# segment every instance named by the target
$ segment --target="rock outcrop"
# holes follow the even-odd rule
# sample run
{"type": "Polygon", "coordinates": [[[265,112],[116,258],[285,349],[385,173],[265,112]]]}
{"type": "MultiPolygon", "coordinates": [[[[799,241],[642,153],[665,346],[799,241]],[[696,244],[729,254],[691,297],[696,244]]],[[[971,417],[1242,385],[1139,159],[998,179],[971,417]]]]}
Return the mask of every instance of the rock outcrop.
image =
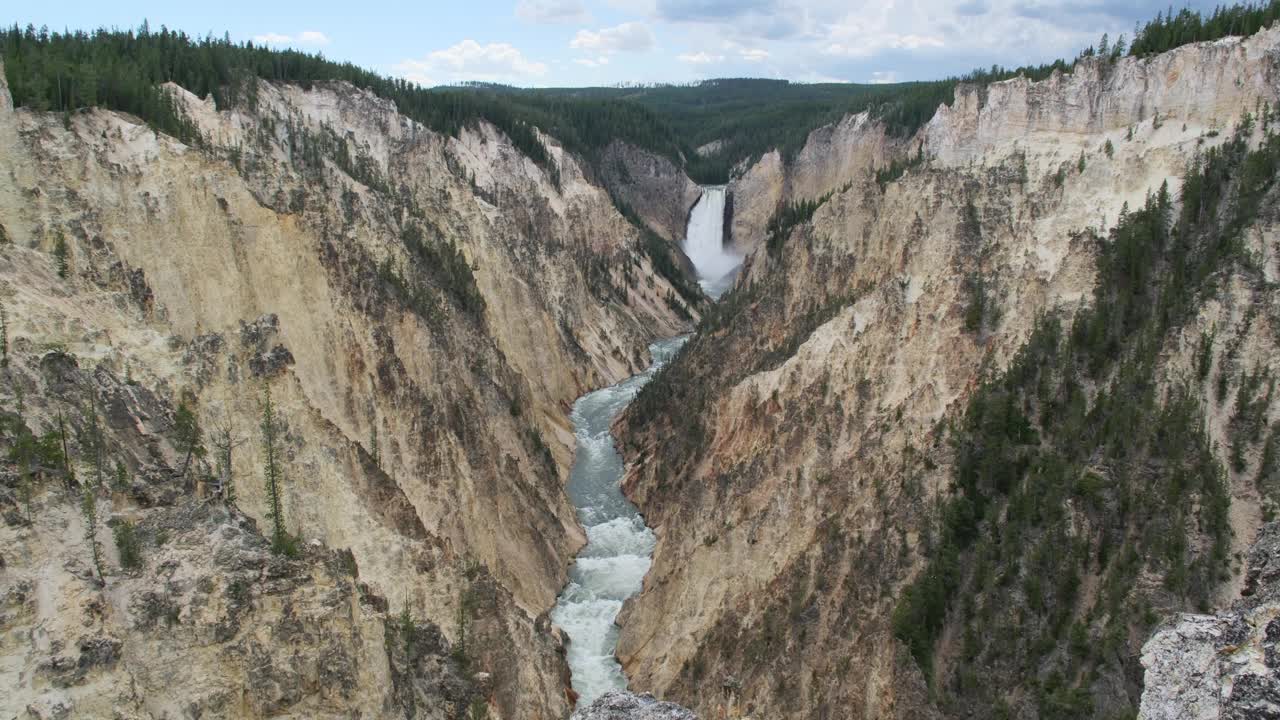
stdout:
{"type": "Polygon", "coordinates": [[[687,709],[671,703],[658,701],[651,694],[642,694],[638,695],[621,691],[611,691],[598,698],[588,706],[577,710],[572,716],[573,720],[697,720],[697,716],[687,709]]]}
{"type": "Polygon", "coordinates": [[[1182,615],[1154,634],[1143,648],[1142,661],[1146,676],[1139,717],[1145,720],[1237,720],[1280,717],[1280,523],[1265,524],[1248,556],[1247,582],[1243,596],[1229,611],[1216,615],[1182,615]]]}
{"type": "Polygon", "coordinates": [[[951,104],[942,106],[927,127],[913,138],[886,137],[882,128],[863,112],[814,131],[796,157],[785,159],[775,150],[735,173],[729,187],[734,210],[729,236],[739,251],[751,251],[764,239],[767,222],[782,203],[816,199],[851,182],[858,183],[909,146],[912,153],[921,147],[934,162],[954,167],[986,162],[1025,150],[1030,156],[1049,154],[1063,158],[1072,151],[1095,152],[1104,138],[1116,140],[1130,128],[1146,123],[1165,134],[1157,143],[1163,146],[1189,130],[1192,138],[1210,130],[1227,131],[1242,107],[1253,111],[1258,89],[1274,78],[1274,51],[1265,39],[1229,38],[1196,46],[1195,51],[1175,51],[1152,58],[1084,59],[1069,73],[1057,73],[1041,83],[1018,78],[985,86],[960,85],[951,104]]]}
{"type": "MultiPolygon", "coordinates": [[[[396,612],[360,575],[359,565],[350,550],[335,551],[304,537],[294,558],[274,553],[255,522],[232,503],[197,497],[203,479],[181,470],[182,449],[174,442],[175,409],[164,396],[132,377],[118,377],[107,365],[57,349],[38,349],[25,334],[14,338],[3,373],[6,433],[3,442],[7,462],[0,474],[0,504],[3,578],[0,582],[0,646],[6,690],[0,698],[0,712],[7,717],[55,718],[240,717],[283,716],[333,718],[352,716],[447,718],[472,705],[486,706],[493,690],[468,664],[466,652],[435,625],[403,608],[396,612]],[[68,483],[48,447],[67,443],[82,483],[68,483]],[[83,510],[86,497],[96,500],[92,517],[83,510]]],[[[473,636],[508,632],[491,626],[517,616],[509,595],[493,592],[472,602],[473,636]]],[[[420,549],[422,560],[441,564],[438,580],[472,588],[484,587],[485,578],[451,574],[449,553],[438,540],[420,549]]],[[[5,261],[38,253],[8,248],[5,261]]],[[[112,309],[86,302],[79,306],[89,314],[112,309]]],[[[554,650],[537,662],[554,667],[554,650]]]]}

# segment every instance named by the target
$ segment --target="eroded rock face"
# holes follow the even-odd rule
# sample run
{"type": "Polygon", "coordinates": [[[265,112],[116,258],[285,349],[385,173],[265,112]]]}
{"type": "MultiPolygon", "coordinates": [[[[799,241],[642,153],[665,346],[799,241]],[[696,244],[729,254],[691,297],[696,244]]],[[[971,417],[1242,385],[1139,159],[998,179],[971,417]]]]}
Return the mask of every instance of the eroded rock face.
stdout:
{"type": "Polygon", "coordinates": [[[664,239],[678,246],[683,241],[689,212],[700,196],[700,188],[669,159],[651,154],[621,141],[614,141],[604,150],[598,162],[603,182],[618,198],[638,214],[648,226],[664,239]]]}
{"type": "MultiPolygon", "coordinates": [[[[0,713],[7,717],[59,718],[260,717],[455,717],[459,708],[495,701],[493,689],[464,665],[466,655],[430,620],[390,612],[387,601],[361,579],[355,556],[303,538],[295,558],[275,554],[253,519],[222,499],[199,496],[197,473],[183,474],[172,462],[179,454],[172,437],[175,407],[145,384],[116,377],[105,364],[89,369],[67,352],[32,353],[20,348],[10,350],[4,401],[17,408],[15,392],[22,391],[21,414],[6,414],[6,424],[42,433],[61,418],[80,481],[69,484],[59,468],[14,451],[16,433],[8,430],[0,440],[6,461],[0,471],[0,538],[5,552],[0,579],[0,654],[4,659],[0,713]],[[95,536],[101,551],[101,570],[94,564],[81,497],[96,498],[95,536]],[[101,474],[87,447],[95,407],[104,460],[101,474]]],[[[482,636],[513,613],[485,597],[501,594],[492,588],[472,602],[472,624],[482,636]]],[[[485,576],[456,574],[466,588],[484,588],[485,576]]],[[[449,560],[439,546],[432,555],[446,577],[449,560]]]]}
{"type": "Polygon", "coordinates": [[[611,691],[598,698],[588,706],[577,710],[572,716],[572,720],[697,720],[697,715],[687,709],[672,703],[658,701],[650,694],[636,694],[620,691],[611,691]]]}
{"type": "Polygon", "coordinates": [[[767,153],[749,167],[733,176],[727,190],[732,209],[730,222],[726,229],[726,238],[739,252],[746,253],[756,249],[765,238],[765,229],[771,217],[783,203],[818,198],[851,182],[859,182],[870,176],[876,167],[886,164],[891,152],[904,143],[886,137],[880,125],[871,121],[867,113],[844,117],[840,122],[814,130],[796,157],[785,159],[777,150],[767,153]]]}
{"type": "Polygon", "coordinates": [[[1162,145],[1174,139],[1186,122],[1196,136],[1207,129],[1229,130],[1234,117],[1257,97],[1257,89],[1275,80],[1277,61],[1274,29],[1245,42],[1233,37],[1151,58],[1083,59],[1070,74],[1057,73],[1039,84],[1020,78],[983,87],[960,86],[952,103],[941,107],[929,124],[914,138],[890,138],[864,114],[846,117],[840,122],[814,131],[794,160],[772,151],[736,174],[729,187],[733,200],[732,243],[743,252],[753,249],[763,240],[765,226],[780,204],[819,197],[884,166],[894,151],[908,145],[913,151],[923,144],[925,153],[937,162],[957,166],[1010,154],[1021,147],[1031,155],[1054,149],[1078,151],[1086,142],[1091,153],[1104,136],[1120,138],[1116,130],[1148,123],[1165,127],[1162,145]]]}
{"type": "Polygon", "coordinates": [[[148,513],[137,525],[146,560],[140,569],[109,574],[105,590],[85,581],[87,549],[79,547],[83,523],[72,507],[43,504],[26,536],[43,535],[48,522],[60,523],[69,531],[61,542],[20,542],[27,556],[6,585],[5,633],[16,638],[5,646],[7,656],[25,670],[27,680],[6,684],[5,714],[50,716],[62,707],[69,717],[263,717],[283,714],[331,718],[348,717],[355,707],[373,717],[452,717],[447,708],[467,705],[478,692],[438,629],[428,626],[405,630],[327,550],[308,547],[296,561],[275,556],[247,517],[208,503],[184,501],[174,507],[148,513]],[[29,636],[31,646],[17,645],[29,636]]]}
{"type": "Polygon", "coordinates": [[[1139,717],[1145,720],[1232,720],[1280,718],[1280,522],[1263,526],[1249,555],[1247,595],[1234,604],[1231,610],[1217,615],[1183,615],[1160,630],[1143,646],[1141,663],[1146,674],[1139,717]]]}

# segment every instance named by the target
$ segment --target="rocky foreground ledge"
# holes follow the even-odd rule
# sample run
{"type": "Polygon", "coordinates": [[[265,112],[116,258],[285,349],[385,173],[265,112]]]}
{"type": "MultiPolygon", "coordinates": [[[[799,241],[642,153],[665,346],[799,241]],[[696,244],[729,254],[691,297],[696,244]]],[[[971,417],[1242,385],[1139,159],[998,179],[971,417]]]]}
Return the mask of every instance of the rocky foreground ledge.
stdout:
{"type": "Polygon", "coordinates": [[[658,701],[651,693],[637,694],[620,691],[611,691],[598,698],[588,706],[580,708],[573,714],[571,720],[697,720],[697,715],[685,708],[673,703],[658,701]]]}
{"type": "Polygon", "coordinates": [[[1142,662],[1145,669],[1145,685],[1139,717],[1143,720],[1232,720],[1250,718],[1280,718],[1280,521],[1263,526],[1249,554],[1247,583],[1238,602],[1228,611],[1215,615],[1184,615],[1155,634],[1143,647],[1142,662]]]}

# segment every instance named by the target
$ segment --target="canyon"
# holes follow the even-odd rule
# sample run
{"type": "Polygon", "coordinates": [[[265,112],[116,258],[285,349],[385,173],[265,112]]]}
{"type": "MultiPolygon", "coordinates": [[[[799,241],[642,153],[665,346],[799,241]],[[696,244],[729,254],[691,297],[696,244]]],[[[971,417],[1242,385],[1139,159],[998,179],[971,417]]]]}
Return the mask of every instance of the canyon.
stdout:
{"type": "Polygon", "coordinates": [[[250,99],[227,107],[171,84],[164,89],[200,141],[181,142],[127,113],[98,107],[63,114],[18,106],[0,83],[0,292],[5,346],[0,397],[8,461],[0,475],[0,715],[7,717],[205,717],[644,718],[1243,717],[1280,707],[1276,665],[1277,404],[1270,402],[1279,355],[1280,194],[1269,158],[1280,113],[1280,26],[1143,57],[1086,57],[1046,78],[962,84],[923,126],[903,135],[869,110],[814,129],[797,152],[769,151],[741,163],[724,186],[698,186],[674,158],[616,139],[586,154],[534,128],[545,163],[484,119],[445,134],[416,121],[385,97],[347,82],[253,82],[250,99]],[[1114,249],[1148,213],[1187,231],[1189,256],[1230,230],[1231,250],[1172,307],[1167,302],[1088,373],[1071,365],[1112,276],[1144,266],[1114,249]],[[1155,446],[1133,469],[1106,446],[1074,465],[1040,457],[1074,415],[1155,446]],[[993,456],[1024,472],[988,499],[963,478],[993,456]],[[1183,221],[1190,185],[1216,178],[1232,201],[1183,221]],[[939,575],[953,578],[940,613],[916,623],[913,604],[939,575]],[[1005,408],[1018,447],[986,446],[989,407],[1005,408]],[[1148,415],[1106,415],[1133,381],[1148,415]],[[280,554],[270,541],[275,501],[295,549],[280,554]],[[1247,223],[1232,222],[1246,181],[1258,194],[1247,223]],[[22,461],[26,439],[63,464],[22,461]],[[279,462],[280,495],[262,476],[279,462]],[[955,526],[977,530],[954,548],[955,526]]]}

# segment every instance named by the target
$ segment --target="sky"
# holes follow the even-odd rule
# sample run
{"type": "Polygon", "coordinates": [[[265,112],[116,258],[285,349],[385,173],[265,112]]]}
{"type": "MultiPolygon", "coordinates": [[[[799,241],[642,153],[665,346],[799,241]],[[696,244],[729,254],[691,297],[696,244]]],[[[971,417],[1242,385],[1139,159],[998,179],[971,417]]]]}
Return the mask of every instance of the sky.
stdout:
{"type": "MultiPolygon", "coordinates": [[[[197,35],[227,33],[235,40],[299,48],[432,86],[478,80],[525,86],[575,86],[662,82],[681,83],[716,77],[764,77],[806,82],[888,82],[939,78],[997,64],[1012,67],[1072,57],[1105,33],[1132,35],[1135,25],[1170,7],[1168,0],[887,0],[535,0],[422,0],[412,5],[374,0],[299,3],[234,0],[195,3],[153,2],[138,0],[43,1],[12,4],[6,22],[49,26],[51,30],[136,27],[144,20],[197,35]]],[[[1173,7],[1209,10],[1222,0],[1187,0],[1173,7]]]]}

